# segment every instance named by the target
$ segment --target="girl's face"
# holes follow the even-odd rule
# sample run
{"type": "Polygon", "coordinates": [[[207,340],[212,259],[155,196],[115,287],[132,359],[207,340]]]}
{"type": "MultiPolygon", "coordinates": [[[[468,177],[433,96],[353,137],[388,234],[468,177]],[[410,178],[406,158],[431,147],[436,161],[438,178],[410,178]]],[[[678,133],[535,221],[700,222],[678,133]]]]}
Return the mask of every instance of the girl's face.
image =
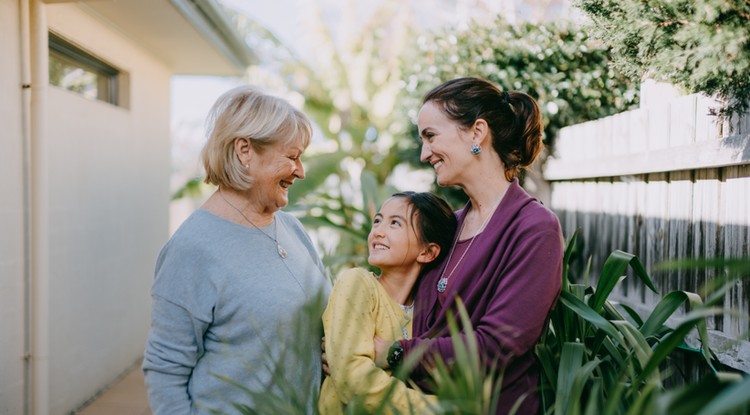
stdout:
{"type": "Polygon", "coordinates": [[[418,127],[422,145],[420,160],[433,165],[437,178],[437,183],[442,186],[461,185],[463,175],[467,167],[472,161],[473,156],[470,151],[472,143],[473,132],[462,129],[456,122],[451,120],[443,113],[438,105],[431,101],[424,104],[418,115],[418,127]]]}
{"type": "Polygon", "coordinates": [[[407,200],[402,197],[393,197],[386,201],[374,218],[372,228],[368,236],[369,257],[368,262],[372,265],[378,267],[382,270],[397,268],[406,268],[418,266],[417,258],[423,250],[424,246],[418,237],[412,222],[411,213],[412,208],[407,200]]]}

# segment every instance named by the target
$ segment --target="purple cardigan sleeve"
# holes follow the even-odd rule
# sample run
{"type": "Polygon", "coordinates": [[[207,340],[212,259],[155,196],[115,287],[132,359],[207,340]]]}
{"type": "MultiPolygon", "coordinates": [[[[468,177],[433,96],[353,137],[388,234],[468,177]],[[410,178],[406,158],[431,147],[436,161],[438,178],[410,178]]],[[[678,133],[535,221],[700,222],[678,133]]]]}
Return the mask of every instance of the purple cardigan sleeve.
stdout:
{"type": "MultiPolygon", "coordinates": [[[[465,282],[457,291],[465,304],[470,316],[480,351],[487,362],[497,362],[506,367],[514,359],[530,352],[543,333],[549,312],[554,305],[560,292],[563,250],[563,243],[559,223],[550,212],[546,219],[528,224],[516,224],[503,230],[516,234],[510,238],[501,237],[496,241],[490,241],[487,246],[471,259],[478,264],[476,270],[464,263],[461,268],[472,274],[464,276],[465,282]]],[[[414,339],[402,343],[407,354],[415,350],[426,350],[427,359],[414,369],[413,377],[418,379],[427,376],[425,363],[429,364],[431,355],[438,353],[444,361],[451,361],[455,355],[453,344],[445,325],[445,313],[436,311],[437,323],[432,325],[430,332],[416,334],[414,339]]],[[[427,287],[420,287],[420,295],[424,293],[435,287],[428,281],[423,281],[427,287]]],[[[509,377],[519,376],[523,373],[505,373],[509,377]]]]}

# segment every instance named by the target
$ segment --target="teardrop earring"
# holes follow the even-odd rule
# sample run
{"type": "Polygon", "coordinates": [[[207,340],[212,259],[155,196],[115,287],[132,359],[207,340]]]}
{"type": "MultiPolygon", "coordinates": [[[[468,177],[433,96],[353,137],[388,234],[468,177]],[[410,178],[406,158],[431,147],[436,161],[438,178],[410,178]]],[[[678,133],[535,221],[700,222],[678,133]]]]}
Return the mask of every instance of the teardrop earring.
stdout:
{"type": "Polygon", "coordinates": [[[471,147],[471,152],[474,156],[478,156],[481,152],[482,151],[481,147],[478,143],[474,143],[471,147]]]}

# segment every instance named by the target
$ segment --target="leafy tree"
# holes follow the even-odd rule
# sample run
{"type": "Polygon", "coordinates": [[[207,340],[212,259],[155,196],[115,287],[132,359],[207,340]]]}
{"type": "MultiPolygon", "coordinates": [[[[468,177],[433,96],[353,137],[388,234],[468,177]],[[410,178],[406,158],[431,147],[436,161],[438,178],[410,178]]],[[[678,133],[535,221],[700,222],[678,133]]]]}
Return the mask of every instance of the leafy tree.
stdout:
{"type": "Polygon", "coordinates": [[[730,115],[747,111],[750,104],[750,2],[743,0],[606,0],[578,0],[576,4],[589,16],[593,23],[594,33],[612,48],[616,66],[634,79],[649,77],[677,85],[692,93],[703,92],[711,95],[716,94],[727,102],[718,112],[722,115],[730,115]]]}

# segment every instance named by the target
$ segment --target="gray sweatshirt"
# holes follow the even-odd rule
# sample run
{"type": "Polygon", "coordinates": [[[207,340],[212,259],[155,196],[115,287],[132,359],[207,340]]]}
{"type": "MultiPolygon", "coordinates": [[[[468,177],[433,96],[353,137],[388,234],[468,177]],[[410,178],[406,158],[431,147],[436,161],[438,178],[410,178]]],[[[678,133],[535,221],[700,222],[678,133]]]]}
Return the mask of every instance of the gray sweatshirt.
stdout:
{"type": "Polygon", "coordinates": [[[281,211],[276,213],[276,223],[262,229],[268,235],[278,234],[278,242],[289,254],[281,259],[274,241],[258,229],[239,225],[199,209],[187,219],[163,248],[157,260],[155,278],[151,294],[153,299],[151,327],[145,349],[143,367],[152,410],[155,415],[178,414],[237,413],[232,404],[242,404],[261,411],[270,398],[313,411],[313,397],[320,387],[320,317],[330,290],[330,283],[312,243],[297,219],[281,211]]]}

